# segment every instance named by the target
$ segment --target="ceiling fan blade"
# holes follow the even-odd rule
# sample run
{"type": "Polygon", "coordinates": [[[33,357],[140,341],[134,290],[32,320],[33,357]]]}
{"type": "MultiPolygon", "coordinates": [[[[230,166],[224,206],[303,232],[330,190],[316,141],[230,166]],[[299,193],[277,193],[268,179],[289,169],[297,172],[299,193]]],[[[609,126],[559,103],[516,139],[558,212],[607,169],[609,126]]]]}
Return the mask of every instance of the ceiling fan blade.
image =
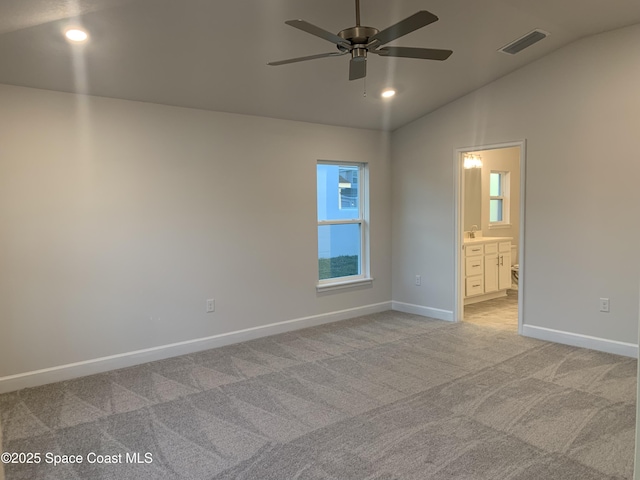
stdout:
{"type": "Polygon", "coordinates": [[[373,45],[374,41],[377,45],[383,45],[391,41],[403,36],[438,20],[437,16],[427,11],[423,10],[418,12],[403,20],[381,31],[372,37],[370,38],[369,45],[373,45]]]}
{"type": "Polygon", "coordinates": [[[362,58],[352,58],[349,65],[349,80],[355,80],[366,77],[366,59],[362,58]]]}
{"type": "Polygon", "coordinates": [[[408,47],[384,47],[376,50],[371,50],[370,53],[374,53],[383,56],[398,57],[422,59],[437,60],[444,61],[454,52],[451,50],[420,48],[408,47]]]}
{"type": "Polygon", "coordinates": [[[331,52],[329,53],[325,53],[302,57],[293,58],[285,60],[278,61],[266,63],[268,64],[266,65],[275,66],[293,63],[322,58],[338,56],[341,56],[349,52],[331,52]]]}
{"type": "Polygon", "coordinates": [[[290,20],[285,22],[286,24],[323,39],[335,44],[350,48],[350,43],[344,39],[332,33],[314,25],[303,20],[297,19],[299,20],[290,20]]]}

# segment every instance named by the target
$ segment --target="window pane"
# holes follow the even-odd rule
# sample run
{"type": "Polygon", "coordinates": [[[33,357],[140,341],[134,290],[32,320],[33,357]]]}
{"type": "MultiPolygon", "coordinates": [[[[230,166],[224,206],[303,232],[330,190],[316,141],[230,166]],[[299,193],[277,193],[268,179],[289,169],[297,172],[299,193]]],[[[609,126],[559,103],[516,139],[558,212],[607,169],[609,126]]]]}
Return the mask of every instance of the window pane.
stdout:
{"type": "Polygon", "coordinates": [[[490,173],[490,196],[502,196],[502,184],[501,179],[502,173],[490,173]]]}
{"type": "Polygon", "coordinates": [[[319,221],[326,220],[351,219],[361,218],[359,208],[360,203],[359,198],[360,193],[359,184],[359,167],[355,166],[349,166],[317,164],[317,213],[319,221]]]}
{"type": "Polygon", "coordinates": [[[490,222],[503,222],[503,199],[490,199],[490,222]]]}
{"type": "Polygon", "coordinates": [[[318,243],[319,277],[320,280],[361,274],[360,259],[361,245],[360,224],[344,224],[342,225],[323,225],[318,227],[318,243]]]}

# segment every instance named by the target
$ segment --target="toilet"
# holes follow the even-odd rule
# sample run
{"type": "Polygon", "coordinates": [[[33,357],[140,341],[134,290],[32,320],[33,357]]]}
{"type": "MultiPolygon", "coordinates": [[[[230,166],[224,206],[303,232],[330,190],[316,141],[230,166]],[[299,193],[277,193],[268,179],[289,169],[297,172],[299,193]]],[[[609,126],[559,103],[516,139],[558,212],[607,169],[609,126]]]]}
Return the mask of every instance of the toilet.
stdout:
{"type": "Polygon", "coordinates": [[[511,272],[512,283],[511,290],[518,290],[519,278],[518,250],[517,246],[512,245],[511,250],[511,261],[512,259],[511,272]]]}

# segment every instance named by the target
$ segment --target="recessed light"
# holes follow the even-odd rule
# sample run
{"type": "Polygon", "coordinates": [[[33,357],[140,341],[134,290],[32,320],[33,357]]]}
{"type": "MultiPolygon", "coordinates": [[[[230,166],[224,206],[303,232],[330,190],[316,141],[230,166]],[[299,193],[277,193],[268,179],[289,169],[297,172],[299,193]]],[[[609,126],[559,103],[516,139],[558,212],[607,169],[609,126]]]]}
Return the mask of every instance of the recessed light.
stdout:
{"type": "Polygon", "coordinates": [[[392,89],[384,89],[386,90],[382,91],[381,96],[384,98],[389,98],[393,97],[396,93],[396,90],[392,89]]]}
{"type": "Polygon", "coordinates": [[[70,41],[76,43],[82,43],[88,39],[88,35],[86,31],[76,28],[70,28],[65,31],[65,37],[70,41]]]}

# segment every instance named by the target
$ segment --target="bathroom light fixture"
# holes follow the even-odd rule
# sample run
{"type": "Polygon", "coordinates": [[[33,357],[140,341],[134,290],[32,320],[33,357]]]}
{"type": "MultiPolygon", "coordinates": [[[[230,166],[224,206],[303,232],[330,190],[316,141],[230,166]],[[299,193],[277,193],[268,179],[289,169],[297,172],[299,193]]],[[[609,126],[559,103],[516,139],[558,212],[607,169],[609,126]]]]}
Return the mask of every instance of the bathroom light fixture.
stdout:
{"type": "Polygon", "coordinates": [[[80,43],[84,42],[88,39],[88,35],[86,31],[78,28],[71,28],[66,30],[64,34],[67,39],[71,42],[76,43],[80,43]]]}
{"type": "Polygon", "coordinates": [[[476,168],[480,168],[482,167],[482,163],[481,156],[476,154],[465,153],[464,158],[464,168],[467,169],[476,168]]]}
{"type": "Polygon", "coordinates": [[[396,90],[389,88],[382,91],[381,96],[384,98],[389,98],[393,97],[396,93],[396,90]]]}

